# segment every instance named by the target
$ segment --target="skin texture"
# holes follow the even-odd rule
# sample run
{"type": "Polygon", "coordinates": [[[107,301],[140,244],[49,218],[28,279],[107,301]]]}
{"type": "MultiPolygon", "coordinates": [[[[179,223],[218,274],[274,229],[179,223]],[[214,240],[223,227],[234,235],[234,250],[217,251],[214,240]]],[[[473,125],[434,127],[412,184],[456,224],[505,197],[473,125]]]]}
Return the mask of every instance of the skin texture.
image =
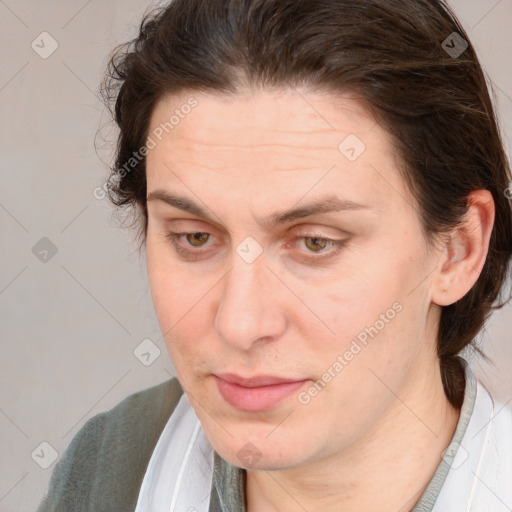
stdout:
{"type": "Polygon", "coordinates": [[[435,348],[440,306],[459,300],[477,279],[485,260],[494,214],[492,198],[487,191],[475,191],[467,222],[444,246],[429,244],[422,230],[415,202],[397,171],[398,161],[389,136],[354,96],[291,89],[247,91],[231,97],[193,92],[163,98],[152,112],[150,134],[193,96],[198,104],[160,139],[147,155],[148,194],[158,190],[189,198],[209,213],[209,221],[155,199],[148,200],[147,264],[154,307],[177,375],[214,449],[231,464],[247,469],[247,511],[403,511],[412,509],[437,467],[455,429],[459,412],[452,408],[444,395],[435,348]],[[249,378],[261,374],[308,380],[301,389],[302,395],[330,369],[332,379],[306,403],[300,403],[297,391],[266,412],[246,412],[235,409],[220,396],[214,374],[230,372],[249,378]],[[358,209],[320,214],[272,227],[258,223],[273,213],[305,205],[329,194],[366,206],[358,209]],[[365,329],[376,324],[383,314],[388,320],[366,344],[337,372],[332,367],[365,329]],[[366,149],[352,162],[337,148],[349,134],[356,134],[366,149]],[[255,240],[263,252],[250,264],[236,250],[249,236],[255,240]],[[169,231],[210,234],[180,237],[175,243],[190,255],[180,254],[166,236],[169,231]],[[249,442],[258,455],[249,463],[243,456],[249,442]],[[318,240],[315,236],[345,241],[339,248],[318,240]],[[385,314],[394,305],[398,310],[391,320],[385,314]]]}

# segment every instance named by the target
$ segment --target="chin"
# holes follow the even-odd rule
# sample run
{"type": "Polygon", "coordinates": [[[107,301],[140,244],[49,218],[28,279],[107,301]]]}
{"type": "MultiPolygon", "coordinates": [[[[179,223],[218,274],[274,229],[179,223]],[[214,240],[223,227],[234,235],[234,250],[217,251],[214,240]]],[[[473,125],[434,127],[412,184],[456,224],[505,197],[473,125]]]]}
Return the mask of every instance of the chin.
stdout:
{"type": "Polygon", "coordinates": [[[257,441],[243,440],[238,443],[230,437],[226,444],[220,443],[212,444],[216,452],[226,461],[235,466],[248,470],[266,470],[270,471],[291,468],[304,464],[304,450],[299,454],[297,450],[297,445],[303,446],[302,443],[291,442],[289,446],[284,446],[280,443],[267,440],[257,441]],[[300,459],[296,458],[300,455],[300,459]]]}

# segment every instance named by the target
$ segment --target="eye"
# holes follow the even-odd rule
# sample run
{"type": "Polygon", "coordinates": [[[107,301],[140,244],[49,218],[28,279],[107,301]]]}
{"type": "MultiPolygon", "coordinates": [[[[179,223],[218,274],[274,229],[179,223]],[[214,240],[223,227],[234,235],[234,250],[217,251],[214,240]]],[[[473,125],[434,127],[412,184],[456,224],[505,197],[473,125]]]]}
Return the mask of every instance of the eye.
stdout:
{"type": "Polygon", "coordinates": [[[306,248],[299,257],[309,263],[314,264],[318,264],[326,262],[338,255],[348,241],[348,239],[333,239],[325,237],[318,233],[305,233],[295,237],[295,241],[301,241],[306,248]]]}
{"type": "Polygon", "coordinates": [[[307,248],[314,252],[321,252],[327,247],[330,242],[336,242],[333,240],[316,236],[304,236],[303,238],[305,242],[307,248]]]}
{"type": "Polygon", "coordinates": [[[204,232],[184,232],[180,233],[174,232],[168,232],[166,237],[177,250],[182,253],[187,253],[188,251],[177,243],[183,237],[185,237],[189,246],[194,247],[203,247],[208,240],[211,234],[204,232]]]}
{"type": "Polygon", "coordinates": [[[200,247],[208,240],[210,235],[207,233],[200,232],[197,232],[193,233],[186,233],[185,236],[188,242],[190,242],[192,246],[196,247],[200,247]]]}
{"type": "MultiPolygon", "coordinates": [[[[310,234],[304,234],[294,237],[295,241],[303,241],[306,248],[303,255],[301,257],[308,261],[317,262],[321,259],[333,256],[339,252],[347,240],[324,237],[317,233],[310,234]],[[327,250],[330,246],[331,250],[327,250]]],[[[208,247],[207,243],[212,235],[206,232],[167,232],[166,237],[171,243],[179,254],[188,258],[202,255],[200,254],[203,252],[192,248],[208,247]],[[179,243],[183,238],[186,242],[179,243]]],[[[289,248],[288,243],[284,247],[289,248]]]]}

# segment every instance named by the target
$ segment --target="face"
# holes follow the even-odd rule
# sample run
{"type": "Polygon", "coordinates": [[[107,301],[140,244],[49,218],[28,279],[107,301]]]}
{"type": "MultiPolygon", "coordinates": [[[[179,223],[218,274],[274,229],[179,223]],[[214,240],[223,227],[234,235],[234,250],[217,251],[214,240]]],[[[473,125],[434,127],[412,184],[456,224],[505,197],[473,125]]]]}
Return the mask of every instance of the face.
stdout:
{"type": "Polygon", "coordinates": [[[214,449],[233,465],[258,469],[292,468],[331,457],[358,444],[388,413],[398,394],[411,390],[419,374],[435,363],[435,325],[439,314],[431,299],[431,273],[438,260],[424,239],[415,203],[399,174],[391,139],[359,101],[347,95],[333,95],[287,89],[229,96],[194,93],[166,97],[154,108],[149,131],[152,140],[147,158],[148,222],[146,249],[150,285],[155,309],[175,371],[214,449]]]}

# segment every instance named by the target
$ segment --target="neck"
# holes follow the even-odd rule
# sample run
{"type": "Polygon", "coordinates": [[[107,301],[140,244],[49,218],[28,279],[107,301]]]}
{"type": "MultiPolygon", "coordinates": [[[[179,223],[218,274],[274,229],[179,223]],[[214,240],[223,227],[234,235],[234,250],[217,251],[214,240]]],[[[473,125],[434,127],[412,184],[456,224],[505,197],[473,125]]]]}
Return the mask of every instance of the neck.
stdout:
{"type": "Polygon", "coordinates": [[[412,510],[417,503],[441,461],[442,454],[454,435],[460,412],[452,407],[444,393],[438,364],[433,364],[429,371],[411,372],[412,376],[422,375],[421,380],[399,393],[392,406],[370,432],[349,449],[330,458],[307,465],[276,471],[247,471],[246,488],[246,506],[248,512],[307,511],[337,512],[376,511],[406,512],[412,510]]]}

